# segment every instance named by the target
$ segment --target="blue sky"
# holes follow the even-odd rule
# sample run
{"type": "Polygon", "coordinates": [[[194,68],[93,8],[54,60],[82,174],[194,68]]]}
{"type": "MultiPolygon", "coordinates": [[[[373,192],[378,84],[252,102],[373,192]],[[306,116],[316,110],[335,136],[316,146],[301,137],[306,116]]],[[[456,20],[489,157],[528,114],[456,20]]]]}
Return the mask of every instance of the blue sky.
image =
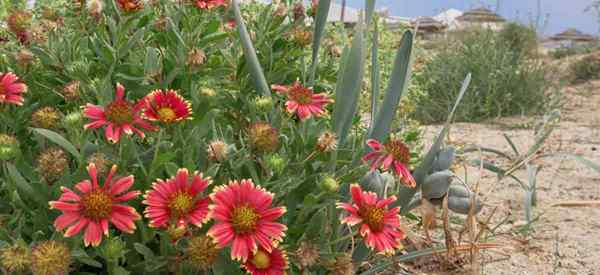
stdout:
{"type": "MultiPolygon", "coordinates": [[[[393,15],[410,17],[421,16],[429,16],[434,15],[448,8],[455,8],[463,11],[475,7],[485,6],[494,10],[496,7],[496,2],[500,1],[500,14],[508,19],[525,23],[529,23],[531,19],[535,19],[537,12],[537,0],[425,0],[376,0],[378,7],[388,7],[393,15]]],[[[592,12],[585,12],[586,8],[593,0],[541,0],[541,14],[544,19],[548,14],[546,27],[541,30],[544,35],[551,35],[567,28],[574,27],[589,34],[599,34],[600,25],[592,12]]],[[[349,5],[359,8],[364,7],[364,0],[347,0],[349,5]]],[[[335,0],[336,2],[341,3],[341,0],[335,0]]]]}

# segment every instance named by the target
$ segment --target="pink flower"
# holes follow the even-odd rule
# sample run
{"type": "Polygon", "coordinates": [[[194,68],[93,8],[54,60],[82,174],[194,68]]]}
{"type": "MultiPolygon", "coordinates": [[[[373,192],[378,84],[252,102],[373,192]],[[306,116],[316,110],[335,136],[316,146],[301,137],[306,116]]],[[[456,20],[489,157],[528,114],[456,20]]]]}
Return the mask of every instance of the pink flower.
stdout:
{"type": "Polygon", "coordinates": [[[372,171],[380,167],[381,167],[383,171],[387,171],[391,165],[392,166],[394,174],[398,176],[403,183],[409,187],[415,188],[416,183],[408,168],[411,156],[409,148],[399,139],[392,138],[383,145],[377,141],[370,138],[367,142],[368,146],[374,151],[368,153],[363,157],[363,161],[367,163],[370,162],[370,167],[372,171]]]}
{"type": "Polygon", "coordinates": [[[6,73],[0,73],[0,103],[9,103],[19,105],[19,106],[23,105],[24,101],[22,94],[27,92],[27,85],[23,83],[19,82],[19,78],[12,72],[6,73]]]}
{"type": "Polygon", "coordinates": [[[380,253],[387,254],[393,254],[396,249],[401,247],[401,240],[405,238],[405,234],[400,229],[399,207],[387,209],[388,205],[396,201],[396,197],[392,196],[385,199],[378,199],[376,193],[370,192],[362,191],[359,185],[354,184],[349,187],[354,204],[346,203],[338,203],[337,207],[348,212],[349,216],[342,219],[341,223],[352,226],[360,224],[360,228],[359,233],[364,239],[366,245],[380,253]]]}
{"type": "Polygon", "coordinates": [[[124,99],[124,88],[121,84],[117,83],[116,88],[116,97],[108,106],[104,107],[91,104],[87,104],[84,109],[84,115],[93,121],[84,126],[85,129],[95,129],[106,126],[105,131],[105,136],[109,142],[118,143],[123,132],[129,135],[135,133],[144,139],[145,135],[139,128],[150,131],[156,130],[155,127],[141,117],[140,113],[143,107],[143,101],[137,104],[134,104],[124,99]]]}
{"type": "Polygon", "coordinates": [[[190,115],[192,114],[191,103],[178,94],[176,91],[172,90],[162,91],[164,90],[154,90],[144,98],[145,105],[144,107],[143,116],[150,121],[159,121],[165,123],[172,123],[181,121],[185,119],[191,119],[190,115]]]}
{"type": "Polygon", "coordinates": [[[227,185],[217,187],[210,196],[214,204],[211,208],[211,217],[215,220],[215,224],[211,227],[207,234],[215,240],[219,247],[223,247],[232,244],[231,257],[246,262],[248,258],[256,253],[260,247],[270,253],[274,250],[274,241],[282,241],[287,226],[274,221],[285,213],[285,207],[271,207],[273,194],[266,191],[259,186],[255,186],[252,180],[245,179],[240,182],[232,181],[227,185]]]}
{"type": "Polygon", "coordinates": [[[164,181],[159,179],[153,184],[152,189],[147,191],[145,195],[145,199],[142,203],[148,205],[144,212],[146,217],[150,219],[150,227],[166,227],[170,225],[183,226],[190,224],[200,227],[209,220],[209,197],[202,196],[202,192],[206,189],[210,182],[209,178],[203,178],[201,174],[194,173],[190,181],[188,169],[179,169],[175,177],[164,181]]]}
{"type": "Polygon", "coordinates": [[[311,117],[322,117],[326,112],[324,106],[334,101],[324,93],[315,94],[311,88],[303,87],[297,80],[293,85],[289,86],[279,85],[272,85],[272,89],[278,92],[283,93],[287,96],[286,107],[287,112],[291,114],[296,113],[301,121],[305,120],[311,117]]]}
{"type": "Polygon", "coordinates": [[[271,252],[265,250],[260,247],[252,256],[249,260],[245,262],[242,266],[246,271],[252,275],[283,275],[288,267],[288,261],[287,257],[282,250],[277,248],[273,248],[271,252]]]}
{"type": "Polygon", "coordinates": [[[118,230],[128,233],[133,233],[136,228],[134,221],[141,218],[134,208],[126,205],[118,204],[130,200],[138,196],[140,192],[136,190],[125,193],[134,183],[134,178],[132,175],[125,177],[118,178],[113,183],[113,177],[116,173],[117,167],[113,166],[108,175],[102,188],[98,183],[96,166],[91,162],[87,168],[88,173],[91,180],[85,180],[76,184],[75,187],[79,192],[77,193],[66,187],[61,187],[62,194],[58,200],[49,202],[50,208],[59,210],[63,212],[54,222],[55,228],[60,231],[67,228],[64,237],[70,237],[75,235],[85,228],[84,242],[86,246],[90,245],[97,246],[102,242],[102,234],[108,236],[108,226],[110,221],[118,230]]]}
{"type": "Polygon", "coordinates": [[[196,7],[200,8],[201,9],[210,9],[221,6],[227,7],[229,2],[229,0],[196,0],[195,3],[196,7]]]}

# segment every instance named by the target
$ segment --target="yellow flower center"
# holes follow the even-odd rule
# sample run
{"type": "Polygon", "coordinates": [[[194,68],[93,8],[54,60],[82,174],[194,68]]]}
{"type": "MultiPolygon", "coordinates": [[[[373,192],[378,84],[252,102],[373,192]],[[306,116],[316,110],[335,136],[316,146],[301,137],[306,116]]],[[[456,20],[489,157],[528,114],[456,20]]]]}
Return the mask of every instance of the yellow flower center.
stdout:
{"type": "Polygon", "coordinates": [[[95,220],[99,220],[108,218],[112,212],[113,201],[109,195],[105,191],[101,190],[95,190],[83,195],[81,201],[84,216],[90,219],[95,220]]]}
{"type": "Polygon", "coordinates": [[[181,191],[177,191],[174,195],[173,194],[170,201],[168,205],[171,210],[178,216],[181,216],[186,214],[192,208],[193,204],[193,199],[191,195],[189,193],[181,191]]]}
{"type": "Polygon", "coordinates": [[[176,118],[176,114],[174,110],[172,108],[168,107],[163,107],[158,110],[158,114],[161,121],[166,122],[171,122],[175,120],[176,118]]]}
{"type": "Polygon", "coordinates": [[[379,208],[374,206],[363,206],[359,211],[360,216],[373,232],[380,232],[384,227],[384,219],[385,211],[383,208],[379,208]]]}
{"type": "Polygon", "coordinates": [[[238,207],[233,210],[231,221],[235,232],[241,234],[251,232],[255,230],[258,220],[260,216],[254,209],[248,205],[243,205],[245,206],[238,207]]]}
{"type": "Polygon", "coordinates": [[[409,148],[401,141],[399,140],[390,140],[384,145],[385,151],[392,155],[394,159],[395,160],[399,161],[404,164],[409,164],[410,160],[411,157],[409,148]]]}
{"type": "Polygon", "coordinates": [[[312,92],[310,89],[299,86],[295,86],[290,89],[289,94],[290,99],[294,101],[298,102],[298,104],[303,105],[311,104],[313,100],[312,99],[312,92]]]}
{"type": "Polygon", "coordinates": [[[250,261],[257,269],[265,269],[269,267],[271,263],[270,258],[266,253],[260,250],[259,249],[250,261]]]}
{"type": "Polygon", "coordinates": [[[134,115],[133,108],[130,104],[124,101],[116,101],[107,106],[105,113],[107,120],[114,123],[118,125],[128,124],[132,123],[134,119],[134,115]]]}

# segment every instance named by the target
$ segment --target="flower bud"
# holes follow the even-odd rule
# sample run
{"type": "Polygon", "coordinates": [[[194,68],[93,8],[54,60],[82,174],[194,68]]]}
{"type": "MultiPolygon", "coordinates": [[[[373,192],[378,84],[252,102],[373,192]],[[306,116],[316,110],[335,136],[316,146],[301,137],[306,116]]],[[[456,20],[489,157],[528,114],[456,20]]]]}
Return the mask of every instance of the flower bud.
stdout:
{"type": "Polygon", "coordinates": [[[317,141],[316,148],[319,152],[326,153],[328,153],[336,150],[337,148],[337,137],[335,133],[328,131],[324,131],[319,137],[317,141]]]}
{"type": "Polygon", "coordinates": [[[222,162],[227,159],[228,154],[230,149],[228,144],[221,140],[214,140],[208,145],[207,152],[209,160],[213,161],[214,162],[222,162]]]}
{"type": "Polygon", "coordinates": [[[34,56],[32,52],[26,49],[22,49],[16,54],[15,58],[17,64],[20,68],[25,69],[33,62],[34,58],[34,56]]]}
{"type": "Polygon", "coordinates": [[[198,69],[199,68],[205,63],[207,58],[205,53],[202,49],[194,48],[188,52],[187,64],[190,68],[194,69],[198,69]]]}
{"type": "Polygon", "coordinates": [[[31,125],[36,128],[53,129],[57,128],[61,119],[61,113],[55,109],[51,107],[44,107],[37,110],[32,114],[31,121],[31,125]]]}
{"type": "Polygon", "coordinates": [[[300,266],[304,267],[304,268],[313,266],[314,265],[318,262],[319,258],[319,251],[318,247],[311,243],[307,242],[302,242],[296,251],[296,257],[300,266]]]}
{"type": "Polygon", "coordinates": [[[83,121],[83,114],[80,112],[75,112],[67,114],[64,118],[64,122],[65,126],[76,128],[77,128],[80,126],[83,121]]]}
{"type": "Polygon", "coordinates": [[[268,156],[266,160],[266,165],[273,173],[278,174],[282,172],[285,169],[286,165],[286,161],[278,154],[274,154],[269,156],[268,156]]]}
{"type": "Polygon", "coordinates": [[[166,231],[172,241],[175,242],[185,236],[185,235],[188,231],[188,228],[182,224],[178,225],[174,224],[172,224],[167,227],[166,231]]]}
{"type": "Polygon", "coordinates": [[[75,80],[66,84],[63,88],[61,93],[66,100],[69,101],[74,101],[79,99],[80,97],[80,86],[81,82],[77,80],[75,80]]]}
{"type": "Polygon", "coordinates": [[[100,253],[105,260],[115,262],[118,261],[125,253],[126,245],[120,238],[116,237],[112,237],[105,241],[100,249],[100,253]]]}
{"type": "Polygon", "coordinates": [[[216,92],[213,89],[204,87],[200,89],[200,95],[204,96],[202,97],[212,98],[216,96],[216,92]]]}
{"type": "Polygon", "coordinates": [[[71,254],[68,247],[64,243],[55,241],[45,241],[37,246],[32,250],[31,267],[34,275],[46,275],[69,274],[69,267],[71,263],[71,254]]]}
{"type": "Polygon", "coordinates": [[[207,270],[211,268],[215,262],[217,258],[219,253],[219,249],[213,241],[211,237],[207,236],[197,236],[191,238],[185,251],[186,262],[196,270],[207,270]]]}
{"type": "Polygon", "coordinates": [[[322,191],[329,193],[337,193],[339,189],[339,184],[336,179],[330,176],[325,176],[321,181],[319,184],[319,188],[320,187],[322,191]]]}
{"type": "Polygon", "coordinates": [[[10,274],[14,273],[21,274],[26,274],[25,270],[26,271],[30,264],[30,252],[28,248],[21,245],[15,244],[15,245],[5,248],[0,251],[0,259],[2,267],[10,274]]]}
{"type": "Polygon", "coordinates": [[[52,184],[62,176],[65,171],[68,167],[68,160],[66,155],[64,151],[60,149],[56,148],[51,148],[41,153],[37,160],[37,170],[48,183],[48,184],[52,184]]]}
{"type": "Polygon", "coordinates": [[[278,130],[274,128],[269,124],[265,122],[258,122],[253,124],[249,126],[248,133],[249,143],[252,148],[259,152],[272,152],[276,151],[279,146],[279,134],[278,130]]]}
{"type": "Polygon", "coordinates": [[[16,138],[12,136],[4,134],[0,134],[0,160],[4,161],[12,159],[16,157],[20,154],[19,145],[19,144],[16,138]]]}
{"type": "Polygon", "coordinates": [[[260,113],[265,113],[269,112],[273,109],[274,105],[273,101],[271,97],[263,96],[254,99],[251,106],[255,112],[260,113]]]}

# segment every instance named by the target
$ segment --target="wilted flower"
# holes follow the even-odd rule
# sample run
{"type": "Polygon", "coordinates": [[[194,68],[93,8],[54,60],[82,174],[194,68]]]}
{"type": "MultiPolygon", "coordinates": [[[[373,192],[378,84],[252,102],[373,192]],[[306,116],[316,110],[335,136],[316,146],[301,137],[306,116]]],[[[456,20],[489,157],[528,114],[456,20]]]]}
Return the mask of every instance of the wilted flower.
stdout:
{"type": "Polygon", "coordinates": [[[300,243],[300,244],[296,251],[295,255],[298,262],[300,266],[305,267],[310,267],[314,265],[318,262],[319,258],[319,251],[318,247],[311,243],[305,241],[305,242],[300,243]]]}
{"type": "Polygon", "coordinates": [[[381,167],[383,171],[387,171],[391,166],[394,174],[397,175],[406,186],[414,188],[416,183],[408,168],[411,156],[409,148],[399,139],[392,137],[383,145],[376,140],[370,138],[367,142],[368,145],[373,151],[367,154],[363,157],[363,161],[367,163],[370,162],[371,171],[381,167]]]}
{"type": "Polygon", "coordinates": [[[69,274],[69,267],[71,263],[71,254],[69,249],[65,243],[51,240],[50,241],[46,241],[39,244],[32,250],[31,257],[31,268],[34,275],[64,275],[69,274]]]}
{"type": "Polygon", "coordinates": [[[30,12],[22,10],[15,10],[7,17],[6,22],[10,31],[16,34],[23,33],[21,32],[26,32],[29,28],[31,24],[32,19],[32,15],[30,12]]]}
{"type": "Polygon", "coordinates": [[[340,47],[336,46],[333,46],[329,47],[329,54],[330,56],[338,58],[339,57],[342,55],[342,51],[340,47]]]}
{"type": "Polygon", "coordinates": [[[102,13],[104,5],[102,0],[87,0],[87,2],[86,4],[89,14],[94,17],[99,17],[102,13]]]}
{"type": "Polygon", "coordinates": [[[344,254],[335,257],[335,258],[329,260],[324,263],[325,268],[330,271],[329,275],[351,275],[355,274],[353,265],[352,260],[352,255],[348,254],[344,254]]]}
{"type": "Polygon", "coordinates": [[[221,140],[215,140],[211,142],[210,142],[207,149],[208,159],[215,162],[222,162],[227,159],[228,154],[229,152],[229,148],[230,146],[228,144],[221,140]]]}
{"type": "Polygon", "coordinates": [[[168,90],[164,91],[159,89],[153,91],[144,98],[144,103],[143,117],[151,121],[158,121],[164,123],[175,123],[187,119],[191,119],[192,110],[190,102],[186,100],[174,90],[168,90]]]}
{"type": "Polygon", "coordinates": [[[260,152],[274,152],[279,146],[279,134],[278,130],[274,128],[269,124],[265,122],[256,122],[258,123],[251,124],[248,130],[248,135],[250,146],[260,152]]]}
{"type": "Polygon", "coordinates": [[[52,107],[43,107],[33,112],[31,119],[31,123],[33,127],[39,128],[52,129],[57,128],[60,122],[62,114],[59,111],[52,107]]]}
{"type": "Polygon", "coordinates": [[[291,114],[297,114],[298,118],[302,121],[312,117],[320,117],[326,114],[325,106],[333,101],[324,93],[315,94],[311,88],[307,88],[302,86],[298,80],[293,85],[289,86],[281,85],[272,85],[272,89],[286,95],[287,99],[286,104],[285,102],[287,112],[291,114]]]}
{"type": "Polygon", "coordinates": [[[54,183],[57,180],[64,174],[65,170],[69,168],[69,163],[66,155],[64,151],[58,148],[51,148],[41,153],[37,160],[37,168],[39,172],[46,181],[50,184],[54,183]]]}
{"type": "Polygon", "coordinates": [[[187,65],[192,68],[198,68],[203,65],[206,61],[206,56],[205,52],[201,49],[197,48],[193,48],[188,52],[187,65]]]}
{"type": "Polygon", "coordinates": [[[185,256],[186,262],[196,270],[207,270],[212,267],[216,260],[220,251],[220,250],[214,242],[212,238],[208,236],[195,236],[190,239],[187,247],[185,250],[185,256]]]}
{"type": "Polygon", "coordinates": [[[143,7],[143,1],[139,0],[117,0],[117,4],[118,4],[120,9],[125,12],[134,12],[142,9],[143,7]]]}
{"type": "Polygon", "coordinates": [[[144,106],[143,101],[135,105],[124,98],[125,93],[125,89],[121,84],[117,83],[116,88],[116,97],[110,104],[104,107],[88,103],[84,109],[84,115],[93,121],[83,126],[86,129],[96,129],[101,127],[105,127],[105,134],[107,141],[117,144],[123,132],[129,135],[135,133],[144,139],[145,135],[138,127],[151,131],[157,129],[141,117],[140,113],[144,106]]]}
{"type": "Polygon", "coordinates": [[[303,2],[304,1],[296,1],[293,6],[293,12],[294,20],[296,21],[303,20],[305,17],[305,8],[303,2]]]}
{"type": "Polygon", "coordinates": [[[117,167],[113,166],[106,178],[103,186],[98,185],[97,172],[94,164],[90,163],[87,168],[90,179],[79,182],[75,186],[79,194],[64,186],[61,187],[62,194],[58,201],[53,201],[49,202],[50,208],[59,210],[63,212],[54,222],[55,229],[59,231],[67,228],[64,237],[70,237],[78,233],[85,228],[84,243],[87,246],[91,244],[96,247],[101,243],[103,234],[108,236],[108,230],[109,222],[113,224],[118,230],[128,233],[133,233],[136,228],[134,221],[142,218],[133,207],[119,204],[128,201],[138,196],[140,192],[136,190],[125,193],[134,183],[134,178],[132,175],[119,178],[113,181],[113,178],[116,173],[117,167]]]}
{"type": "Polygon", "coordinates": [[[16,244],[5,248],[0,251],[0,259],[2,267],[10,274],[15,273],[24,274],[30,265],[30,252],[28,248],[21,245],[16,244]]]}
{"type": "Polygon", "coordinates": [[[380,200],[374,192],[363,191],[359,185],[353,184],[350,188],[353,204],[347,203],[338,203],[337,207],[348,212],[348,216],[342,219],[341,223],[352,226],[360,224],[360,234],[364,239],[366,245],[380,253],[388,255],[393,254],[396,249],[402,246],[400,241],[405,238],[405,234],[399,229],[400,225],[399,206],[388,210],[388,206],[396,201],[396,197],[392,196],[380,200]]]}
{"type": "Polygon", "coordinates": [[[229,3],[230,0],[195,0],[195,6],[201,9],[210,9],[215,8],[220,6],[227,7],[229,3]]]}
{"type": "Polygon", "coordinates": [[[27,92],[27,85],[20,82],[18,77],[12,72],[6,73],[0,73],[0,103],[8,103],[15,104],[20,106],[23,105],[24,101],[22,94],[27,92]]]}
{"type": "Polygon", "coordinates": [[[21,49],[16,55],[15,57],[17,65],[22,68],[26,69],[33,61],[34,60],[34,56],[32,52],[26,49],[21,49]]]}
{"type": "Polygon", "coordinates": [[[285,207],[271,207],[274,195],[259,186],[255,186],[251,179],[244,179],[240,181],[230,181],[228,185],[217,186],[210,197],[213,202],[211,216],[216,222],[208,231],[208,235],[214,238],[220,248],[232,244],[231,257],[245,262],[258,251],[259,246],[266,251],[275,251],[274,242],[282,240],[286,226],[274,221],[285,213],[285,207]]]}
{"type": "Polygon", "coordinates": [[[61,93],[67,101],[74,101],[79,99],[80,97],[80,90],[79,92],[81,82],[77,80],[75,80],[66,84],[63,88],[61,93]]]}
{"type": "Polygon", "coordinates": [[[147,205],[144,212],[146,217],[150,219],[150,227],[165,227],[169,225],[186,226],[190,224],[200,227],[209,220],[209,198],[202,194],[210,183],[210,178],[203,178],[203,174],[194,173],[190,179],[188,169],[178,169],[176,176],[164,181],[160,178],[152,185],[152,189],[148,190],[144,196],[143,204],[147,205]]]}
{"type": "Polygon", "coordinates": [[[44,26],[39,24],[34,25],[30,27],[29,35],[32,41],[33,41],[39,44],[42,44],[46,42],[48,37],[47,34],[48,30],[44,26]]]}
{"type": "Polygon", "coordinates": [[[297,28],[292,32],[292,37],[294,42],[301,47],[305,47],[311,44],[312,42],[313,35],[311,31],[301,28],[297,28]]]}
{"type": "Polygon", "coordinates": [[[333,151],[337,149],[337,138],[336,134],[330,131],[324,131],[319,137],[317,141],[316,148],[319,151],[323,153],[328,153],[333,151]]]}
{"type": "Polygon", "coordinates": [[[288,269],[288,261],[287,257],[283,251],[275,247],[270,251],[260,248],[258,249],[249,260],[245,262],[242,266],[246,271],[252,275],[281,275],[285,274],[285,270],[288,269]]]}
{"type": "Polygon", "coordinates": [[[15,137],[5,134],[0,134],[0,160],[9,160],[14,158],[18,156],[19,154],[19,143],[15,137]]]}

